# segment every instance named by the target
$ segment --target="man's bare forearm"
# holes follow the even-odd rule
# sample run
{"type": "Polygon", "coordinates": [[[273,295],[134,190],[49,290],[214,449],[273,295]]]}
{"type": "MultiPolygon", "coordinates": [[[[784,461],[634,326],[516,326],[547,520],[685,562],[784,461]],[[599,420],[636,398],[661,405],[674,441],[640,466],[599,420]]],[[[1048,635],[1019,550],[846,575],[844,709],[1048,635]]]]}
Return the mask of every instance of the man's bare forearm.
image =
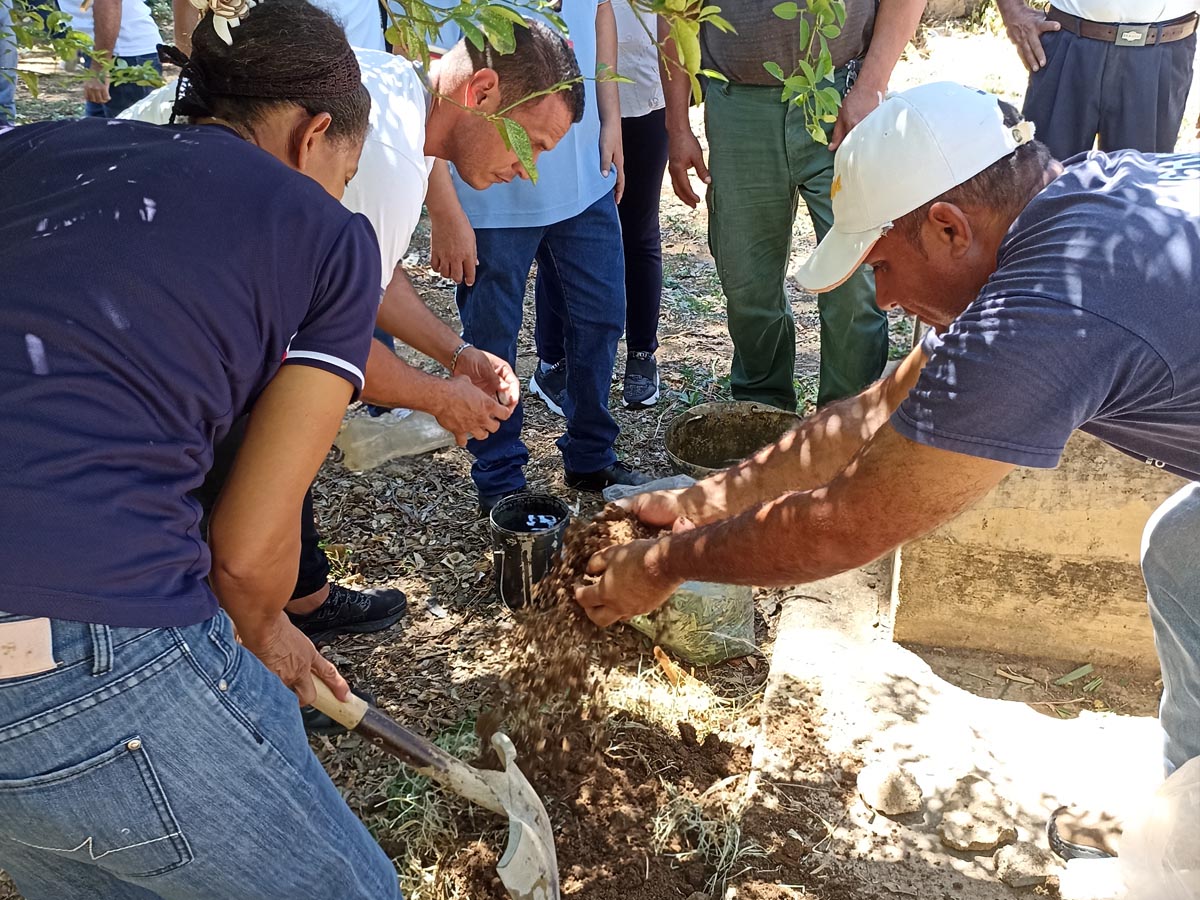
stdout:
{"type": "Polygon", "coordinates": [[[677,49],[674,41],[669,36],[669,30],[666,26],[665,20],[659,19],[658,33],[661,47],[660,60],[660,78],[664,94],[666,126],[668,131],[685,130],[691,132],[689,113],[691,94],[691,85],[687,73],[677,61],[677,49]]]}
{"type": "Polygon", "coordinates": [[[919,537],[958,514],[992,489],[1013,468],[1010,464],[966,456],[914,443],[884,424],[832,482],[812,490],[787,493],[747,509],[733,517],[689,531],[677,532],[659,541],[646,557],[646,566],[667,581],[693,580],[771,586],[805,583],[865,565],[908,540],[919,537]]]}
{"type": "Polygon", "coordinates": [[[879,6],[871,42],[857,83],[869,90],[885,91],[890,80],[894,68],[908,42],[913,38],[926,6],[926,0],[882,0],[879,6]]]}
{"type": "Polygon", "coordinates": [[[401,407],[434,413],[441,408],[446,388],[446,379],[429,374],[405,362],[378,340],[373,340],[369,354],[361,398],[364,402],[388,408],[401,407]]]}
{"type": "Polygon", "coordinates": [[[707,522],[734,515],[788,492],[811,490],[832,481],[889,418],[915,384],[925,361],[925,355],[917,347],[896,371],[859,394],[827,406],[809,418],[797,429],[742,463],[699,482],[687,491],[683,506],[699,511],[698,519],[707,522]]]}
{"type": "Polygon", "coordinates": [[[120,29],[122,14],[121,0],[95,0],[93,7],[94,23],[94,38],[93,45],[95,50],[108,54],[110,59],[115,56],[115,45],[120,29]]]}
{"type": "Polygon", "coordinates": [[[454,352],[462,343],[461,337],[432,312],[417,293],[402,266],[397,266],[383,298],[377,317],[378,326],[404,343],[449,368],[452,363],[454,352]]]}
{"type": "MultiPolygon", "coordinates": [[[[596,16],[597,44],[597,62],[610,76],[617,73],[617,39],[615,17],[610,2],[598,4],[596,16]]],[[[601,123],[619,124],[621,115],[618,84],[611,80],[603,80],[596,85],[596,96],[601,123]]]]}

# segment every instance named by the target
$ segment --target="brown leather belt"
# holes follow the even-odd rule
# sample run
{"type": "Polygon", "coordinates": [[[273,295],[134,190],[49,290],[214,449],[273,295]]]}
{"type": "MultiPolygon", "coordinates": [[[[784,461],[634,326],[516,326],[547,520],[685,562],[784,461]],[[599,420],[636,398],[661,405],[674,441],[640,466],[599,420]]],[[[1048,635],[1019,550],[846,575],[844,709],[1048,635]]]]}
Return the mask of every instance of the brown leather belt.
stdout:
{"type": "Polygon", "coordinates": [[[1051,6],[1047,12],[1047,19],[1060,23],[1065,29],[1079,36],[1121,46],[1148,46],[1176,41],[1190,36],[1197,30],[1198,14],[1192,14],[1165,22],[1136,24],[1098,23],[1069,14],[1051,6]]]}

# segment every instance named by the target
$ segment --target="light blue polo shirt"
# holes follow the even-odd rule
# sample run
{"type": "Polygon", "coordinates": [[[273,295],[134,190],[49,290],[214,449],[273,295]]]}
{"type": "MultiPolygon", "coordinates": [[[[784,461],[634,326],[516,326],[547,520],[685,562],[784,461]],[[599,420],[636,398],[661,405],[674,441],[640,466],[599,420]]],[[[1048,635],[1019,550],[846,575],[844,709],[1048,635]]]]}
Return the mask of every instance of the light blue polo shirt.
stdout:
{"type": "MultiPolygon", "coordinates": [[[[596,67],[596,35],[595,22],[598,0],[563,0],[561,16],[565,21],[580,70],[585,75],[585,112],[581,122],[572,126],[555,149],[538,156],[538,184],[521,180],[492,186],[481,192],[465,184],[451,168],[460,203],[474,228],[509,228],[546,226],[572,218],[582,212],[615,187],[617,173],[611,168],[607,178],[601,174],[599,147],[600,125],[594,78],[596,67]]],[[[457,26],[450,22],[442,31],[441,46],[453,46],[462,35],[457,26]]]]}

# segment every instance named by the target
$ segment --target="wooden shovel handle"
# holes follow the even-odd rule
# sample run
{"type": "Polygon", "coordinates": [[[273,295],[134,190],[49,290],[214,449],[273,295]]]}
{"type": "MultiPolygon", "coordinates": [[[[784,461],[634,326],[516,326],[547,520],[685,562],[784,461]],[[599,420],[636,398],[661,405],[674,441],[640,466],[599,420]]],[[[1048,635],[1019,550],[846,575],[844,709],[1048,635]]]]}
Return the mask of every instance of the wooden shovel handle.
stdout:
{"type": "Polygon", "coordinates": [[[351,692],[345,701],[339,700],[324,681],[313,675],[312,680],[316,695],[312,706],[349,730],[354,730],[366,715],[368,708],[367,702],[351,692]]]}

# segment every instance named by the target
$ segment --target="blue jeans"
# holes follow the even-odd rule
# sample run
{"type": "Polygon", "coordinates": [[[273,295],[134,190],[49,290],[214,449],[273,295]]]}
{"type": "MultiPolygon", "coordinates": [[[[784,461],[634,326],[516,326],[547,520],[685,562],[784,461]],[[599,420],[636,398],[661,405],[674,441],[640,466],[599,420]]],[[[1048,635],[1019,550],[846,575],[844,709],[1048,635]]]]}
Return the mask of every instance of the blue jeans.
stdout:
{"type": "MultiPolygon", "coordinates": [[[[125,83],[110,86],[110,100],[102,105],[85,100],[85,113],[86,117],[117,118],[120,113],[150,94],[155,88],[151,86],[132,83],[125,83]]],[[[156,71],[162,75],[162,66],[156,54],[118,58],[132,67],[152,62],[156,71]]],[[[88,61],[84,58],[82,62],[86,66],[88,61]]]]}
{"type": "MultiPolygon", "coordinates": [[[[657,330],[660,318],[663,274],[659,215],[662,183],[668,160],[668,148],[664,109],[659,109],[640,117],[622,118],[622,132],[625,157],[625,191],[618,208],[624,257],[626,312],[625,333],[628,352],[655,352],[658,348],[657,330]]],[[[535,285],[536,319],[535,340],[539,359],[549,364],[556,364],[565,357],[562,320],[553,312],[558,305],[551,295],[553,285],[539,277],[535,285]]]]}
{"type": "Polygon", "coordinates": [[[16,125],[15,93],[16,71],[18,60],[18,51],[11,24],[12,0],[0,0],[0,120],[16,125]]]}
{"type": "Polygon", "coordinates": [[[1192,483],[1174,494],[1152,515],[1145,529],[1142,545],[1142,570],[1147,585],[1150,610],[1162,672],[1163,692],[1160,710],[1160,722],[1165,733],[1165,761],[1168,775],[1190,759],[1200,756],[1200,483],[1192,483]]]}
{"type": "MultiPolygon", "coordinates": [[[[56,668],[46,673],[0,680],[0,863],[27,900],[294,900],[301,897],[400,900],[394,866],[345,803],[307,745],[295,696],[250,653],[235,642],[230,620],[221,614],[201,625],[165,629],[120,628],[53,620],[51,625],[56,668]]],[[[0,612],[0,625],[23,618],[0,612]]]]}
{"type": "MultiPolygon", "coordinates": [[[[466,341],[515,365],[526,282],[531,264],[537,259],[539,281],[547,281],[550,306],[563,321],[563,345],[567,360],[566,433],[557,441],[567,471],[584,473],[602,470],[617,460],[613,446],[620,430],[607,409],[614,361],[625,318],[624,267],[620,228],[614,196],[610,191],[577,216],[548,226],[476,230],[478,263],[475,286],[460,285],[456,295],[466,341]]],[[[474,458],[472,476],[480,495],[493,495],[524,488],[528,450],[520,438],[524,404],[519,404],[512,416],[484,441],[472,440],[467,445],[474,458]]]]}

